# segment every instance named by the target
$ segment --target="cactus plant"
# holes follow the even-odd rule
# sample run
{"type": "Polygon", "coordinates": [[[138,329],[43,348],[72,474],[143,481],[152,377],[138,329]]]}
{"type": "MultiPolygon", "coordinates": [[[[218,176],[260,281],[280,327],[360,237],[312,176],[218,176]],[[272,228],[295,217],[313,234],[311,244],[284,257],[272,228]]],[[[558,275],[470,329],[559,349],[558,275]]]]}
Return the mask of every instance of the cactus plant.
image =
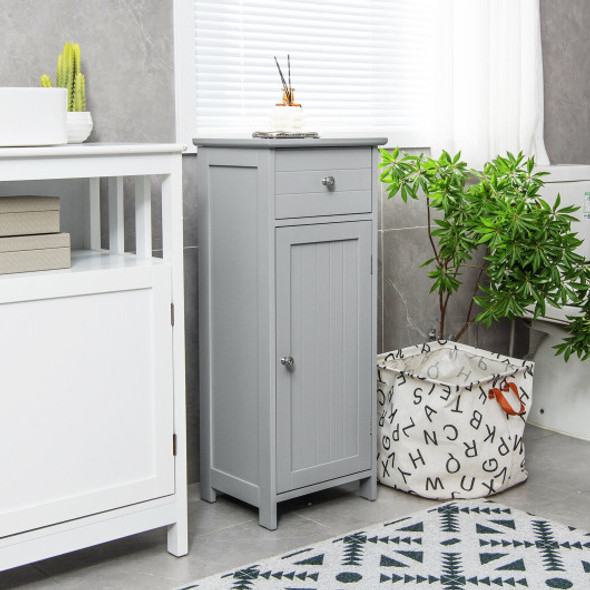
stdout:
{"type": "MultiPolygon", "coordinates": [[[[86,111],[85,79],[80,70],[80,48],[78,44],[74,43],[66,42],[63,49],[63,53],[58,56],[55,86],[67,89],[67,110],[71,112],[74,111],[86,111]]],[[[52,81],[48,75],[44,74],[41,77],[41,85],[44,87],[53,87],[52,81]]]]}
{"type": "Polygon", "coordinates": [[[81,112],[86,111],[85,84],[85,79],[82,73],[78,72],[75,77],[73,88],[72,112],[73,111],[81,112]]]}

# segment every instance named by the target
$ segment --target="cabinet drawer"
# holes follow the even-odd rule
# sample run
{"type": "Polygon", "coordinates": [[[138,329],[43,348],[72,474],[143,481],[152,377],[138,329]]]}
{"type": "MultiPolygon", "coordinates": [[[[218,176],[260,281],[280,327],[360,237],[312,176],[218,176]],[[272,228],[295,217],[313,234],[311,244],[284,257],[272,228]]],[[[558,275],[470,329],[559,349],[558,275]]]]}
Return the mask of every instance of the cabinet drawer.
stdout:
{"type": "Polygon", "coordinates": [[[275,215],[276,219],[341,214],[365,213],[371,211],[372,204],[371,193],[372,178],[371,161],[371,150],[366,148],[338,149],[281,150],[276,153],[275,202],[275,215]]]}

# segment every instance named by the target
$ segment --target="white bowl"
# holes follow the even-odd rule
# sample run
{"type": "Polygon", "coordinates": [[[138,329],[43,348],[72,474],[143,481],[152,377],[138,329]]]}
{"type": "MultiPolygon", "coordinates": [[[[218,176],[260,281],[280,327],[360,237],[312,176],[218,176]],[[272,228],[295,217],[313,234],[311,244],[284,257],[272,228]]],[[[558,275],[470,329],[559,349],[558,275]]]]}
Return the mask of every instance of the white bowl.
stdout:
{"type": "Polygon", "coordinates": [[[83,112],[67,112],[67,143],[82,143],[88,138],[93,128],[93,120],[90,112],[87,111],[83,112]]]}
{"type": "Polygon", "coordinates": [[[0,147],[17,146],[34,146],[63,144],[67,143],[66,124],[67,94],[66,88],[0,87],[0,147]]]}

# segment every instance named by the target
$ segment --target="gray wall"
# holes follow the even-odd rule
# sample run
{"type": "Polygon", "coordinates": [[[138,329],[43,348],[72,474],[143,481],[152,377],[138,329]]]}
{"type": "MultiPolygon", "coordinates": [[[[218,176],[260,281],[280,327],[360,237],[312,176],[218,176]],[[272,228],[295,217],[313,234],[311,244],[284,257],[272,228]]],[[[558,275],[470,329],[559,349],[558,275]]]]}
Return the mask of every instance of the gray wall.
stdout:
{"type": "Polygon", "coordinates": [[[586,0],[564,0],[557,2],[550,0],[540,0],[543,53],[545,100],[545,139],[548,153],[551,163],[571,163],[590,164],[590,59],[590,37],[588,33],[590,25],[590,2],[586,0]]]}
{"type": "MultiPolygon", "coordinates": [[[[0,55],[0,86],[36,86],[42,73],[54,74],[57,57],[67,39],[81,44],[84,71],[87,78],[89,108],[96,124],[91,141],[115,142],[122,141],[170,142],[174,139],[173,41],[172,0],[2,0],[0,8],[0,55]]],[[[546,120],[545,127],[547,148],[552,162],[590,163],[590,66],[586,57],[590,49],[590,38],[585,33],[590,23],[590,3],[586,0],[567,0],[560,2],[540,0],[545,74],[546,120]]],[[[437,321],[436,298],[428,294],[430,284],[419,264],[429,255],[423,212],[382,198],[379,237],[380,249],[379,350],[387,350],[423,340],[437,321]]],[[[198,372],[196,187],[194,156],[184,156],[184,215],[186,339],[189,455],[189,482],[198,480],[198,372]]],[[[508,350],[508,325],[487,330],[479,326],[470,331],[468,342],[500,351],[508,350]]],[[[460,301],[451,311],[451,333],[461,321],[460,301]]],[[[469,296],[469,288],[458,299],[465,301],[469,296]]]]}
{"type": "Polygon", "coordinates": [[[172,0],[46,0],[2,0],[0,11],[0,53],[0,84],[4,86],[39,86],[39,76],[46,72],[54,81],[57,59],[66,41],[78,42],[81,47],[83,73],[86,77],[87,95],[87,107],[92,113],[95,125],[91,140],[104,142],[135,141],[168,142],[174,140],[174,98],[172,0]]]}

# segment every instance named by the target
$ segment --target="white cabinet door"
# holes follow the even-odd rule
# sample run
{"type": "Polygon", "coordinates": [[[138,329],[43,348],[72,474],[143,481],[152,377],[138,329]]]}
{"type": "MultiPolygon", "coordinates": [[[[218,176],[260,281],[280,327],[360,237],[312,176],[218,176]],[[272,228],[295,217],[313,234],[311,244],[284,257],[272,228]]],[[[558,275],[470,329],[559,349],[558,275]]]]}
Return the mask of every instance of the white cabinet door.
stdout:
{"type": "Polygon", "coordinates": [[[371,221],[348,222],[279,228],[276,233],[277,330],[277,491],[282,492],[370,469],[372,461],[371,427],[372,399],[372,352],[371,221]],[[293,358],[293,366],[285,365],[280,360],[293,358]]]}
{"type": "Polygon", "coordinates": [[[71,294],[35,300],[3,302],[0,309],[0,537],[174,493],[172,345],[170,267],[156,266],[132,286],[114,288],[105,281],[104,292],[97,292],[96,281],[90,281],[86,293],[82,277],[71,294]]]}

